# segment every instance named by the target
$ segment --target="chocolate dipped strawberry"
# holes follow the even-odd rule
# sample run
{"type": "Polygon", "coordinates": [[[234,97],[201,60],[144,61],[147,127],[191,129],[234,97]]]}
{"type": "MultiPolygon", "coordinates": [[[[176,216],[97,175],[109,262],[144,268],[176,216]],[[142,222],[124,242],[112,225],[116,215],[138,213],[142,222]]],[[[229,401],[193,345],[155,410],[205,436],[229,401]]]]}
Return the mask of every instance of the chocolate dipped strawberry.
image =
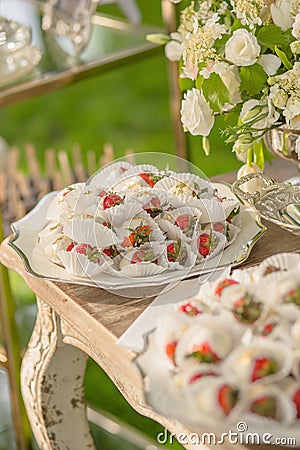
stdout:
{"type": "Polygon", "coordinates": [[[188,384],[192,384],[201,379],[204,377],[209,376],[217,376],[217,373],[216,373],[212,371],[198,371],[189,377],[188,384]]]}
{"type": "Polygon", "coordinates": [[[300,386],[294,393],[292,397],[292,401],[293,401],[296,407],[297,419],[300,419],[300,386]]]}
{"type": "Polygon", "coordinates": [[[217,247],[219,242],[219,238],[214,234],[212,233],[209,234],[205,232],[198,237],[198,251],[201,256],[205,258],[212,253],[217,247]]]}
{"type": "Polygon", "coordinates": [[[216,287],[215,290],[215,294],[220,297],[223,291],[226,287],[231,286],[236,284],[240,284],[238,282],[232,279],[225,279],[221,281],[220,281],[216,287]]]}
{"type": "Polygon", "coordinates": [[[228,416],[236,404],[238,400],[239,394],[238,390],[234,388],[228,384],[225,384],[219,388],[217,395],[218,403],[221,408],[226,416],[228,416]]]}
{"type": "Polygon", "coordinates": [[[252,324],[261,316],[263,309],[263,305],[261,302],[257,301],[251,296],[248,294],[246,294],[234,302],[234,304],[232,308],[232,312],[235,318],[240,322],[247,324],[252,324]]]}
{"type": "Polygon", "coordinates": [[[136,246],[137,247],[148,242],[149,242],[152,229],[150,225],[144,225],[142,221],[141,220],[141,224],[135,228],[134,229],[130,228],[129,229],[131,232],[128,236],[124,238],[123,242],[120,244],[124,247],[136,246]]]}
{"type": "Polygon", "coordinates": [[[154,186],[157,182],[163,178],[163,176],[161,175],[156,174],[148,172],[143,172],[138,175],[151,187],[155,187],[154,186]]]}
{"type": "Polygon", "coordinates": [[[117,194],[109,194],[103,197],[103,208],[104,210],[120,204],[123,202],[123,198],[117,194]]]}
{"type": "Polygon", "coordinates": [[[72,250],[75,246],[76,244],[73,242],[71,242],[66,249],[67,252],[73,251],[72,250]]]}
{"type": "Polygon", "coordinates": [[[159,198],[157,197],[152,197],[149,201],[149,202],[144,205],[143,208],[149,215],[153,218],[157,217],[162,211],[163,206],[159,198]]]}
{"type": "Polygon", "coordinates": [[[116,246],[114,245],[112,245],[108,247],[103,249],[102,250],[103,253],[112,259],[119,255],[120,254],[116,246]]]}
{"type": "Polygon", "coordinates": [[[199,307],[195,304],[189,301],[187,301],[178,306],[178,311],[183,313],[189,316],[194,317],[202,313],[202,312],[199,307]]]}
{"type": "Polygon", "coordinates": [[[210,254],[210,250],[211,238],[207,233],[204,233],[200,235],[198,239],[198,250],[201,256],[202,256],[205,258],[210,254]]]}
{"type": "Polygon", "coordinates": [[[289,303],[293,303],[298,306],[300,306],[300,287],[297,287],[297,288],[290,290],[284,297],[284,302],[289,303]]]}
{"type": "Polygon", "coordinates": [[[191,215],[187,213],[186,213],[178,216],[174,223],[174,225],[180,228],[185,234],[190,235],[194,232],[193,231],[196,221],[195,218],[191,215]]]}
{"type": "Polygon", "coordinates": [[[268,322],[270,323],[265,324],[262,329],[260,333],[261,336],[264,337],[269,336],[273,331],[277,324],[278,323],[272,322],[268,322]]]}
{"type": "Polygon", "coordinates": [[[192,197],[200,199],[203,194],[208,192],[209,188],[208,187],[200,188],[200,187],[196,182],[192,181],[179,181],[175,186],[174,193],[175,195],[179,195],[184,194],[191,195],[192,197]]]}
{"type": "Polygon", "coordinates": [[[272,265],[268,265],[264,270],[262,276],[266,276],[272,273],[276,272],[280,270],[278,267],[272,265]]]}
{"type": "Polygon", "coordinates": [[[157,256],[152,253],[154,252],[142,250],[138,250],[134,252],[131,258],[131,264],[134,264],[142,262],[151,262],[155,264],[158,264],[158,260],[157,256]]]}
{"type": "Polygon", "coordinates": [[[218,223],[213,223],[212,226],[213,226],[213,230],[220,233],[226,233],[226,231],[225,224],[221,222],[216,222],[218,223]]]}
{"type": "Polygon", "coordinates": [[[173,364],[176,365],[175,362],[175,360],[176,348],[178,344],[178,342],[177,340],[173,340],[169,342],[168,342],[165,347],[165,352],[168,357],[173,364]]]}
{"type": "Polygon", "coordinates": [[[176,241],[170,242],[167,246],[167,258],[169,262],[176,262],[176,261],[181,264],[183,264],[186,262],[188,255],[186,247],[182,245],[182,241],[183,240],[179,239],[176,241]]]}
{"type": "Polygon", "coordinates": [[[94,263],[101,264],[102,262],[101,258],[101,254],[99,250],[97,248],[85,243],[77,244],[74,248],[75,253],[80,254],[86,256],[89,261],[94,263]]]}
{"type": "Polygon", "coordinates": [[[277,362],[272,358],[266,357],[262,357],[260,358],[256,358],[253,363],[253,367],[251,375],[251,381],[254,382],[261,379],[265,377],[273,374],[277,372],[278,368],[277,362]]]}
{"type": "Polygon", "coordinates": [[[93,250],[93,247],[91,245],[84,243],[80,243],[82,244],[78,244],[75,248],[75,252],[79,254],[81,254],[85,256],[89,256],[93,250]]]}
{"type": "Polygon", "coordinates": [[[195,344],[193,347],[192,352],[186,355],[186,358],[191,358],[196,360],[199,362],[210,363],[214,363],[220,361],[221,359],[216,352],[213,351],[209,343],[207,342],[201,342],[203,343],[195,344]]]}
{"type": "Polygon", "coordinates": [[[276,400],[273,396],[265,395],[256,399],[251,403],[250,407],[250,411],[255,414],[257,414],[264,417],[275,419],[276,417],[277,408],[277,404],[276,400]]]}

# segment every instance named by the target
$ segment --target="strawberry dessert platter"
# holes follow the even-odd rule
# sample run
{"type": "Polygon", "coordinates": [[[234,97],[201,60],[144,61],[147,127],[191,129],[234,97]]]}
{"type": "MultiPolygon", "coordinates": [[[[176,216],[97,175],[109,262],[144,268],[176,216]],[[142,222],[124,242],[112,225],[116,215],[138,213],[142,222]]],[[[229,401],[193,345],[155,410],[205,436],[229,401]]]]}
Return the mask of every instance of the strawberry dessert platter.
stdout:
{"type": "Polygon", "coordinates": [[[38,234],[37,250],[43,252],[51,263],[61,266],[70,274],[96,280],[102,273],[117,278],[149,278],[160,274],[183,273],[183,277],[212,258],[219,259],[225,249],[231,246],[241,230],[240,203],[235,197],[229,198],[222,196],[210,181],[192,173],[179,173],[169,170],[159,170],[153,165],[132,165],[124,161],[114,163],[97,172],[87,183],[77,183],[67,187],[55,195],[47,209],[45,226],[38,234]]]}
{"type": "Polygon", "coordinates": [[[229,265],[235,267],[248,257],[254,245],[266,229],[261,223],[258,217],[231,192],[230,185],[221,182],[213,183],[195,167],[191,167],[192,172],[178,172],[169,169],[170,155],[166,155],[164,170],[150,164],[131,164],[124,160],[113,162],[97,172],[85,183],[75,183],[61,190],[47,194],[27,216],[14,224],[15,234],[13,245],[17,252],[24,256],[28,271],[34,276],[55,281],[95,286],[125,297],[155,296],[167,286],[185,279],[222,270],[229,265]]]}
{"type": "Polygon", "coordinates": [[[267,430],[274,437],[295,438],[294,443],[300,444],[300,255],[296,253],[284,253],[271,256],[257,266],[242,270],[226,271],[213,282],[207,282],[201,286],[197,295],[173,304],[173,309],[157,317],[156,328],[145,336],[145,347],[134,360],[143,376],[147,403],[157,412],[172,419],[176,419],[197,433],[212,431],[221,435],[229,430],[238,431],[237,425],[241,420],[247,427],[243,431],[255,432],[262,436],[267,430]]]}

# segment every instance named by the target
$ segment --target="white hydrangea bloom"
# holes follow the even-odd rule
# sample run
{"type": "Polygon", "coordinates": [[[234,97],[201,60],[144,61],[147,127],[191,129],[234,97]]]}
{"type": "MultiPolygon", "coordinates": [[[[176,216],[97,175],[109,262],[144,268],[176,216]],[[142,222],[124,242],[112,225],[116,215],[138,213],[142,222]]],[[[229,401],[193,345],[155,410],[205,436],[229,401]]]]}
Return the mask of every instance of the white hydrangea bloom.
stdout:
{"type": "Polygon", "coordinates": [[[283,115],[288,125],[294,128],[300,128],[300,80],[300,63],[297,61],[292,69],[278,76],[272,77],[268,80],[271,86],[270,91],[270,98],[275,106],[279,107],[283,106],[283,115]]]}
{"type": "Polygon", "coordinates": [[[278,84],[273,85],[275,86],[271,86],[270,90],[270,94],[269,96],[273,103],[275,107],[279,108],[280,109],[284,109],[286,105],[288,99],[288,95],[287,94],[284,90],[280,88],[278,84]]]}

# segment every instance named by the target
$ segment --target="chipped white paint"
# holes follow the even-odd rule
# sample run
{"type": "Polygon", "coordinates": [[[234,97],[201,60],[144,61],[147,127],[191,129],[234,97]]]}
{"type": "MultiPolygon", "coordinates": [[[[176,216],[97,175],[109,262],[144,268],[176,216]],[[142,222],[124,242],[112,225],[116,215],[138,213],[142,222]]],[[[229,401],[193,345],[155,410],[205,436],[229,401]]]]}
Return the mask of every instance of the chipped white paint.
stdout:
{"type": "Polygon", "coordinates": [[[63,342],[59,319],[51,308],[38,298],[38,314],[36,324],[26,353],[23,360],[21,374],[22,393],[29,418],[36,440],[41,450],[96,450],[86,417],[86,407],[84,399],[84,376],[87,359],[87,355],[77,348],[63,342]]]}

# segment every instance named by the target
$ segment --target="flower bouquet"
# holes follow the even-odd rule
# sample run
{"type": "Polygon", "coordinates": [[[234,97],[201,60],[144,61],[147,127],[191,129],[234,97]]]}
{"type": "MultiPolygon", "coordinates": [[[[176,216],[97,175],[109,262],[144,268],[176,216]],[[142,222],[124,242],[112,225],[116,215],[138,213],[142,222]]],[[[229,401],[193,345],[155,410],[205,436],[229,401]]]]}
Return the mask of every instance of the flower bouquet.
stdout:
{"type": "Polygon", "coordinates": [[[174,304],[173,310],[159,316],[155,330],[147,336],[145,350],[137,356],[136,362],[144,377],[147,401],[156,411],[170,418],[179,420],[194,431],[212,431],[219,435],[226,432],[240,421],[244,421],[250,431],[261,435],[267,431],[272,436],[289,437],[300,443],[300,354],[299,350],[300,336],[300,255],[293,253],[283,253],[269,257],[256,267],[222,274],[216,281],[203,284],[195,297],[186,299],[174,304]]]}
{"type": "MultiPolygon", "coordinates": [[[[148,39],[157,42],[164,43],[166,56],[172,61],[180,61],[180,72],[179,81],[183,94],[181,109],[181,120],[185,131],[195,136],[203,136],[203,149],[208,153],[209,147],[208,137],[215,124],[215,114],[231,114],[235,124],[221,131],[226,143],[233,143],[233,150],[239,158],[250,166],[254,163],[263,170],[264,162],[264,146],[262,138],[269,130],[283,126],[300,130],[300,4],[299,0],[259,0],[254,2],[249,0],[198,0],[190,1],[172,0],[174,4],[182,2],[178,30],[169,36],[161,35],[149,35],[148,39]]],[[[300,138],[295,148],[300,159],[300,138]]]]}

